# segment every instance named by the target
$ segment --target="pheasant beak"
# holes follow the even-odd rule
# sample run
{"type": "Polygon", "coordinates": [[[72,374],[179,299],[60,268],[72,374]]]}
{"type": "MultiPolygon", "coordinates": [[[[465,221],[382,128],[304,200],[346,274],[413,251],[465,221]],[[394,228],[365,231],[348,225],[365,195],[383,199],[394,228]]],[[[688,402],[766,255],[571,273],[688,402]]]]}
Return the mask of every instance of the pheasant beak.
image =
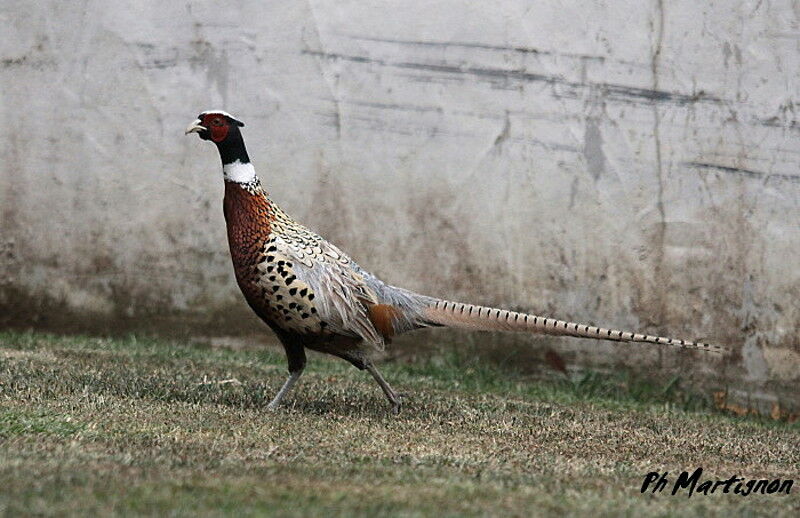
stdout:
{"type": "Polygon", "coordinates": [[[198,133],[207,129],[201,125],[201,119],[197,119],[189,125],[185,131],[185,135],[192,133],[198,133]]]}

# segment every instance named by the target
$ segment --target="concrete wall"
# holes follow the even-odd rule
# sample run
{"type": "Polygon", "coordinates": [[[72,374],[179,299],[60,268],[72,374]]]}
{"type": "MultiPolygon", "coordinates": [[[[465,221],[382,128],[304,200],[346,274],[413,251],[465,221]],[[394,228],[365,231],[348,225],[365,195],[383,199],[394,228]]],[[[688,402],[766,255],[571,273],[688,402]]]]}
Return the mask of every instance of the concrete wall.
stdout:
{"type": "Polygon", "coordinates": [[[799,2],[581,1],[425,2],[299,1],[79,2],[5,0],[0,6],[0,146],[3,158],[0,168],[0,309],[3,325],[121,329],[181,327],[222,334],[256,327],[232,282],[220,204],[222,185],[216,150],[181,131],[203,109],[221,107],[243,118],[250,154],[273,196],[283,207],[390,282],[430,294],[683,337],[701,337],[731,346],[736,354],[721,364],[693,354],[573,340],[557,342],[571,363],[611,365],[617,362],[727,380],[738,393],[796,403],[800,368],[800,127],[797,96],[800,60],[799,2]]]}

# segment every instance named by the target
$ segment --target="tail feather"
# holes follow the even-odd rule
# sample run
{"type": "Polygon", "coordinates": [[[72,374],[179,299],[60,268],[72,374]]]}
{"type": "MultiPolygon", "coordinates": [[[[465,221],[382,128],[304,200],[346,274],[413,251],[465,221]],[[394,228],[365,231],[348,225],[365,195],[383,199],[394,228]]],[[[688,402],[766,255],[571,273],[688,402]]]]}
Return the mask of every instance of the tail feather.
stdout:
{"type": "Polygon", "coordinates": [[[429,325],[437,325],[474,330],[489,330],[527,332],[564,336],[572,336],[617,341],[650,343],[692,349],[696,349],[720,354],[728,351],[723,347],[700,342],[689,341],[605,328],[505,310],[442,300],[434,300],[421,312],[429,325]]]}

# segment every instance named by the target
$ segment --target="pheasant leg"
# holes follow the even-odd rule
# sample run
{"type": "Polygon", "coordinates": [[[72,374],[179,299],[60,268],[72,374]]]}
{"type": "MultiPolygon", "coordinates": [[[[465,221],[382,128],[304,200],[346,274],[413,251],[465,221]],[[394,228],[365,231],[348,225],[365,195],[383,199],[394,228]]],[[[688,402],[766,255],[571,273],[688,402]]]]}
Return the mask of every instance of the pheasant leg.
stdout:
{"type": "Polygon", "coordinates": [[[402,403],[401,397],[396,393],[379,372],[372,364],[368,364],[366,368],[377,382],[383,391],[392,406],[392,410],[394,414],[399,414],[402,403]]]}
{"type": "Polygon", "coordinates": [[[298,380],[302,373],[304,369],[300,369],[290,373],[290,375],[273,400],[268,404],[267,409],[271,410],[275,410],[280,404],[282,400],[291,390],[296,381],[298,380]]]}

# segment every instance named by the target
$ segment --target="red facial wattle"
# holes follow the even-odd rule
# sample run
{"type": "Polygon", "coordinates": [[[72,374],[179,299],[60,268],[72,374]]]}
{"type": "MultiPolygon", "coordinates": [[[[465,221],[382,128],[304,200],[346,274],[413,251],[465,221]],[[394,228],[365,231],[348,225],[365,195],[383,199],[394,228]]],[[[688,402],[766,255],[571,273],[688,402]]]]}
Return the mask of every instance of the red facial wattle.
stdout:
{"type": "Polygon", "coordinates": [[[204,117],[203,124],[210,131],[211,140],[218,143],[224,141],[228,135],[229,127],[228,123],[218,115],[213,114],[209,114],[204,117]]]}

